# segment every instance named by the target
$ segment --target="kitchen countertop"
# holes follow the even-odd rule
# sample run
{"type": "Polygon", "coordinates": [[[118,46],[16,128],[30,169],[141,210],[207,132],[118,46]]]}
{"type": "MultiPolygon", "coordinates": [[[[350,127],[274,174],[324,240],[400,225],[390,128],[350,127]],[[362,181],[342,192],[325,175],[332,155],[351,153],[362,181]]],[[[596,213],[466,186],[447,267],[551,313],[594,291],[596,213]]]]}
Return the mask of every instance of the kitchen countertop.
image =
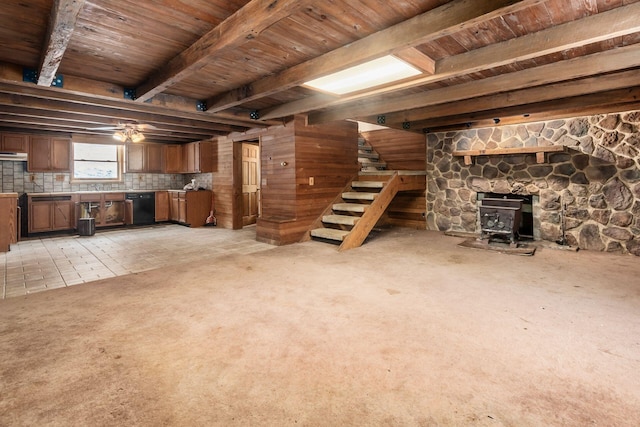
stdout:
{"type": "Polygon", "coordinates": [[[0,193],[0,198],[16,198],[18,197],[18,193],[0,193]]]}
{"type": "MultiPolygon", "coordinates": [[[[162,191],[174,192],[193,191],[212,191],[207,189],[194,190],[174,189],[138,190],[130,189],[125,190],[95,190],[77,191],[55,192],[36,192],[26,193],[28,197],[41,196],[47,197],[54,196],[77,195],[88,194],[103,194],[126,193],[146,193],[162,191]]],[[[15,194],[15,197],[17,197],[19,193],[0,193],[1,194],[15,194]]]]}
{"type": "Polygon", "coordinates": [[[54,196],[67,195],[90,194],[102,194],[125,193],[137,193],[146,192],[169,191],[173,190],[88,190],[86,191],[81,191],[59,192],[39,192],[25,193],[29,196],[54,196]]]}

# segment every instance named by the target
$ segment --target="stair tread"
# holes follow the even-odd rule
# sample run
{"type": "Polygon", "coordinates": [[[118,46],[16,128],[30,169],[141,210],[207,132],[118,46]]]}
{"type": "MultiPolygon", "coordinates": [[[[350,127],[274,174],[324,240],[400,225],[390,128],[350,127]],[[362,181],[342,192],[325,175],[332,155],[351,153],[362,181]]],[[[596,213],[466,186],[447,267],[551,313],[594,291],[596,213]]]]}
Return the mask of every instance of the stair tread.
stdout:
{"type": "Polygon", "coordinates": [[[322,219],[323,222],[326,223],[342,225],[349,225],[353,226],[360,218],[356,216],[342,215],[325,215],[322,219]]]}
{"type": "Polygon", "coordinates": [[[379,155],[378,153],[368,152],[363,152],[361,149],[360,152],[358,154],[358,159],[376,159],[376,161],[379,157],[379,155]]]}
{"type": "Polygon", "coordinates": [[[383,188],[385,183],[381,181],[353,181],[351,185],[353,189],[354,188],[377,188],[375,189],[383,188]]]}
{"type": "Polygon", "coordinates": [[[365,211],[368,207],[369,206],[365,204],[349,203],[340,203],[332,205],[334,206],[331,208],[335,211],[356,212],[361,212],[359,213],[365,212],[365,211]]]}
{"type": "Polygon", "coordinates": [[[377,197],[378,193],[362,192],[346,192],[342,193],[342,199],[364,200],[373,200],[377,197]]]}
{"type": "Polygon", "coordinates": [[[343,230],[328,228],[319,228],[317,229],[311,230],[311,236],[321,238],[340,241],[343,241],[346,236],[351,232],[343,230]]]}
{"type": "Polygon", "coordinates": [[[385,164],[386,166],[386,163],[376,158],[360,157],[359,155],[358,160],[359,162],[365,164],[385,164]]]}

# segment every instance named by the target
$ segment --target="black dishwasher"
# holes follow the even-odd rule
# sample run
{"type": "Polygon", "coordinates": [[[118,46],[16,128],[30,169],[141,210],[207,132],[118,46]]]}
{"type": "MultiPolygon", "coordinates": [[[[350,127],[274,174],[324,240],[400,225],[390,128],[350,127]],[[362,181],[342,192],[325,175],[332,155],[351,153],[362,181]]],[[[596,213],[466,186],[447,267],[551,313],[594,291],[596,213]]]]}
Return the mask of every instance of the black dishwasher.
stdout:
{"type": "Polygon", "coordinates": [[[131,192],[126,194],[126,199],[132,201],[133,215],[132,221],[133,225],[149,225],[155,223],[155,192],[131,192]]]}

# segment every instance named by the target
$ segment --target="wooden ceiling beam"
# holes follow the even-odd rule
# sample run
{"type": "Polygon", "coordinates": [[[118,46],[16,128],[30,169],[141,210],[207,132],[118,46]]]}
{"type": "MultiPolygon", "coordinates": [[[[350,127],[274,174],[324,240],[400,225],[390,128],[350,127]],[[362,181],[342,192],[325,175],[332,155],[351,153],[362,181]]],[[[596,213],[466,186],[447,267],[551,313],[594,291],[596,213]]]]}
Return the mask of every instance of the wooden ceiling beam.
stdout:
{"type": "Polygon", "coordinates": [[[284,117],[357,101],[359,99],[432,83],[542,56],[630,34],[640,32],[640,3],[635,3],[605,12],[500,43],[494,44],[462,54],[444,58],[436,62],[435,74],[426,76],[368,91],[340,97],[329,98],[323,95],[318,95],[260,111],[260,117],[269,120],[279,117],[284,117]]]}
{"type": "Polygon", "coordinates": [[[327,53],[273,75],[207,100],[208,111],[216,112],[289,89],[300,85],[306,82],[383,56],[401,51],[458,31],[461,27],[492,19],[501,14],[514,12],[543,2],[539,0],[455,0],[451,2],[327,53]]]}
{"type": "Polygon", "coordinates": [[[235,48],[259,36],[262,31],[306,6],[312,0],[251,0],[250,2],[201,38],[195,43],[172,59],[167,65],[153,74],[142,84],[137,87],[136,91],[137,101],[143,102],[183,79],[204,66],[209,57],[222,50],[235,48]]]}
{"type": "Polygon", "coordinates": [[[84,5],[85,0],[54,0],[51,12],[47,34],[41,57],[37,84],[41,86],[51,86],[70,40],[75,28],[76,22],[80,11],[84,5]]]}
{"type": "Polygon", "coordinates": [[[5,96],[12,100],[14,105],[38,106],[55,110],[59,107],[63,111],[73,112],[78,110],[84,113],[91,111],[91,114],[121,117],[144,117],[143,121],[159,121],[161,116],[164,122],[173,123],[178,123],[190,120],[201,122],[221,131],[241,131],[253,127],[249,125],[238,126],[221,123],[216,117],[200,112],[185,113],[166,108],[124,100],[105,99],[71,93],[63,92],[53,88],[47,88],[17,83],[5,83],[0,81],[0,96],[5,96]],[[13,98],[12,95],[19,95],[13,98]]]}
{"type": "MultiPolygon", "coordinates": [[[[578,117],[634,110],[640,108],[640,86],[627,88],[536,103],[495,109],[486,111],[481,111],[459,116],[448,116],[416,123],[416,129],[411,129],[420,132],[437,132],[446,130],[463,129],[500,126],[504,125],[554,120],[560,118],[578,117]],[[494,119],[500,119],[497,125],[494,119]]],[[[395,124],[389,127],[397,129],[403,129],[401,125],[395,124]]]]}
{"type": "MultiPolygon", "coordinates": [[[[58,123],[61,125],[65,124],[71,128],[82,128],[86,129],[94,127],[112,126],[119,120],[115,118],[103,116],[89,115],[78,112],[73,113],[58,111],[53,111],[42,109],[2,105],[2,110],[0,114],[4,114],[5,117],[13,117],[17,120],[21,119],[38,120],[44,122],[50,121],[58,123]]],[[[162,121],[158,122],[145,121],[145,124],[153,125],[167,132],[174,132],[186,135],[197,135],[206,134],[217,131],[217,129],[213,129],[206,125],[200,126],[196,123],[190,123],[170,124],[162,121]]]]}
{"type": "Polygon", "coordinates": [[[400,59],[417,68],[427,74],[431,75],[435,74],[436,70],[436,62],[431,58],[423,53],[415,47],[411,47],[394,53],[394,56],[400,59]]]}
{"type": "MultiPolygon", "coordinates": [[[[13,126],[19,126],[31,128],[44,129],[52,131],[79,134],[108,135],[112,135],[114,131],[92,129],[90,124],[84,123],[71,123],[68,121],[63,121],[50,118],[33,117],[25,116],[17,116],[12,114],[0,113],[0,127],[4,123],[13,126]]],[[[180,131],[165,129],[149,130],[142,131],[148,139],[177,140],[183,140],[187,139],[192,141],[205,139],[212,137],[212,132],[197,132],[194,130],[184,133],[180,131]]]]}
{"type": "MultiPolygon", "coordinates": [[[[424,123],[431,123],[439,117],[446,116],[461,116],[479,111],[483,111],[549,101],[555,99],[568,98],[593,93],[603,92],[631,87],[638,83],[638,69],[606,75],[606,77],[593,77],[575,80],[548,85],[542,91],[539,87],[529,88],[443,104],[439,104],[385,115],[385,126],[400,126],[404,123],[409,123],[412,128],[433,127],[424,123]]],[[[358,117],[357,120],[377,123],[377,115],[365,117],[358,117]]]]}
{"type": "MultiPolygon", "coordinates": [[[[58,92],[110,100],[114,100],[131,104],[136,104],[124,98],[125,87],[119,85],[95,80],[91,80],[71,75],[65,75],[64,88],[55,88],[58,92]]],[[[189,117],[194,113],[201,113],[196,108],[198,101],[194,99],[167,94],[159,94],[143,104],[169,109],[179,114],[183,112],[182,117],[189,117]]],[[[207,121],[216,121],[223,124],[248,127],[265,127],[278,124],[281,122],[267,120],[257,122],[249,118],[249,110],[235,109],[205,116],[207,121]]],[[[25,86],[31,86],[23,82],[23,67],[18,65],[0,62],[0,82],[25,86]]]]}
{"type": "MultiPolygon", "coordinates": [[[[114,120],[115,124],[119,121],[134,121],[148,123],[152,122],[156,123],[160,122],[163,124],[168,123],[177,125],[181,124],[188,125],[188,120],[165,115],[163,116],[156,113],[135,111],[128,111],[123,109],[95,106],[82,106],[82,113],[87,117],[95,116],[100,117],[108,117],[114,120]]],[[[48,111],[53,111],[73,113],[78,111],[78,105],[70,102],[6,94],[0,93],[0,106],[21,106],[48,111]]],[[[213,133],[240,131],[248,130],[245,128],[206,122],[198,122],[194,120],[191,123],[195,126],[200,126],[200,129],[207,129],[213,133]]]]}
{"type": "Polygon", "coordinates": [[[407,110],[450,102],[458,101],[531,87],[539,87],[540,92],[546,90],[544,86],[550,84],[608,73],[640,66],[640,56],[636,45],[629,46],[559,62],[448,87],[436,89],[426,92],[400,96],[388,96],[373,100],[361,101],[327,111],[308,114],[308,124],[316,124],[332,121],[369,115],[376,115],[407,110]]]}

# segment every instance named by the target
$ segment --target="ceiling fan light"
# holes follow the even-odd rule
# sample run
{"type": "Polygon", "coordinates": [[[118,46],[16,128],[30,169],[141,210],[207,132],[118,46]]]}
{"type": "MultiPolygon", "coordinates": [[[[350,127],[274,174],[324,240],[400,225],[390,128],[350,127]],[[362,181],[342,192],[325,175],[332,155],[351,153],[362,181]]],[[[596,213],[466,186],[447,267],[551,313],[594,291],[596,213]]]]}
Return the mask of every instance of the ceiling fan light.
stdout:
{"type": "Polygon", "coordinates": [[[113,134],[113,138],[121,142],[125,142],[127,140],[127,136],[125,132],[121,131],[117,131],[113,134]]]}
{"type": "Polygon", "coordinates": [[[137,131],[133,131],[130,136],[130,138],[133,143],[137,143],[143,141],[145,138],[145,136],[141,133],[137,131]]]}

